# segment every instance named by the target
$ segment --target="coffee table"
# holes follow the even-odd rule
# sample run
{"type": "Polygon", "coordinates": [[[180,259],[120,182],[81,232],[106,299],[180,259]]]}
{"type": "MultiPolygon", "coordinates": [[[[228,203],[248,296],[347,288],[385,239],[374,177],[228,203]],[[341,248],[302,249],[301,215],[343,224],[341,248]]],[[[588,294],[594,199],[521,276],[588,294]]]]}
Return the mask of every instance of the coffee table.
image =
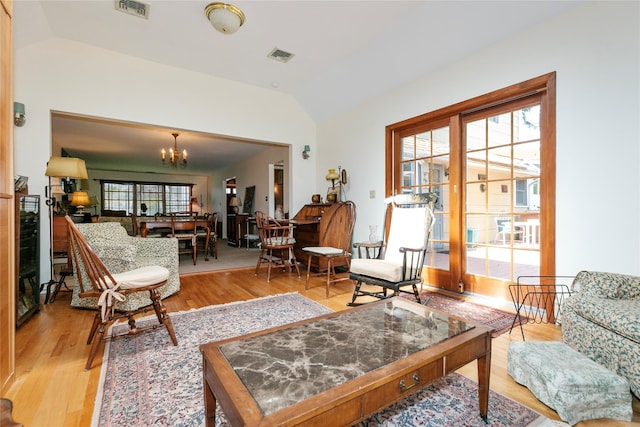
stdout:
{"type": "Polygon", "coordinates": [[[351,425],[371,415],[477,358],[480,416],[487,421],[491,348],[491,328],[471,324],[461,319],[399,297],[394,297],[346,310],[234,338],[202,345],[205,411],[206,425],[214,426],[217,401],[232,425],[260,426],[285,425],[351,425]]]}

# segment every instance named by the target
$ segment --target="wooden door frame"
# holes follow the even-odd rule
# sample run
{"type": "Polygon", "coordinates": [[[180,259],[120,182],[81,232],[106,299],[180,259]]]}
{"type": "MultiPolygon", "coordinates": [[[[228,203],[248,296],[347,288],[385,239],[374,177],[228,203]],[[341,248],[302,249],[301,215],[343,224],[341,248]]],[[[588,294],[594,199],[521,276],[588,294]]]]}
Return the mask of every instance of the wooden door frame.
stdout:
{"type": "MultiPolygon", "coordinates": [[[[400,150],[399,135],[415,128],[424,127],[425,123],[449,121],[450,140],[458,144],[462,140],[461,117],[463,113],[467,113],[531,95],[537,93],[541,93],[541,148],[541,163],[552,167],[543,168],[540,178],[540,186],[543,191],[540,195],[540,233],[542,237],[540,243],[540,276],[555,276],[555,196],[556,176],[555,172],[556,156],[555,152],[556,136],[556,73],[552,72],[547,74],[482,95],[452,105],[386,126],[385,131],[385,198],[398,193],[401,185],[400,168],[396,167],[400,158],[400,150]]],[[[462,191],[458,191],[462,181],[462,154],[459,149],[452,149],[450,155],[449,186],[450,224],[450,242],[463,242],[462,225],[462,191]]],[[[427,268],[424,276],[426,282],[451,291],[474,290],[475,283],[464,283],[462,289],[458,284],[464,278],[461,260],[462,243],[450,246],[450,254],[451,266],[449,271],[427,268]]],[[[505,298],[508,295],[495,295],[505,298]]]]}

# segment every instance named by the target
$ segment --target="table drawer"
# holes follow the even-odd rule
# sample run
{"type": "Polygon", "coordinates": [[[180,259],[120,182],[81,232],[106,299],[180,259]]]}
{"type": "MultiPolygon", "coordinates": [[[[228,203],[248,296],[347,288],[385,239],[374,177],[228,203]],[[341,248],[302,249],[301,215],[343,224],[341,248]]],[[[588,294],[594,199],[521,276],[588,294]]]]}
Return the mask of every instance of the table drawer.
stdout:
{"type": "Polygon", "coordinates": [[[392,378],[389,382],[367,393],[363,397],[363,416],[367,416],[373,414],[406,396],[419,390],[439,378],[443,377],[443,360],[439,359],[427,365],[425,365],[406,375],[392,378]]]}

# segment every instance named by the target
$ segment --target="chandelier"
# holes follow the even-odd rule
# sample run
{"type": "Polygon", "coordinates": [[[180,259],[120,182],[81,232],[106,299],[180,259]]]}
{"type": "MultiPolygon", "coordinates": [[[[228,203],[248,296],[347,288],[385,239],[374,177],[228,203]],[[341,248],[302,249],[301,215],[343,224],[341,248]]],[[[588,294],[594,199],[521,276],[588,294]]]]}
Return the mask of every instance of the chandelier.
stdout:
{"type": "Polygon", "coordinates": [[[187,153],[186,149],[183,149],[181,154],[178,150],[177,145],[177,137],[180,135],[177,133],[173,133],[174,141],[174,145],[171,149],[169,147],[168,158],[167,160],[167,151],[163,148],[161,151],[161,155],[162,163],[165,164],[168,160],[171,165],[175,168],[179,164],[184,167],[187,166],[187,153]]]}

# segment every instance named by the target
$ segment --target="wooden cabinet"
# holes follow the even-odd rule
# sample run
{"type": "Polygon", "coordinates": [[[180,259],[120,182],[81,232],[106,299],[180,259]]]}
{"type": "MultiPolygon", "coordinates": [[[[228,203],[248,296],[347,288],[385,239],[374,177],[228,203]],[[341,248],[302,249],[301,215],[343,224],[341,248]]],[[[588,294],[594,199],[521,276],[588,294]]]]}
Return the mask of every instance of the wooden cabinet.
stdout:
{"type": "MultiPolygon", "coordinates": [[[[333,204],[308,204],[303,206],[297,214],[293,218],[295,226],[294,234],[296,241],[294,249],[296,260],[306,266],[308,261],[308,254],[301,249],[310,246],[326,246],[320,241],[319,232],[322,225],[324,212],[333,204]]],[[[323,257],[313,257],[312,262],[312,268],[317,271],[324,271],[327,267],[327,259],[323,257]]],[[[338,267],[347,265],[345,260],[341,258],[334,258],[334,265],[338,267]]]]}
{"type": "Polygon", "coordinates": [[[249,219],[251,215],[243,213],[239,213],[237,214],[227,214],[227,244],[234,246],[240,246],[245,233],[246,233],[246,223],[249,219]]]}
{"type": "Polygon", "coordinates": [[[39,263],[40,219],[39,205],[40,206],[39,196],[23,195],[16,195],[16,268],[17,276],[16,287],[16,325],[20,326],[40,309],[39,279],[40,273],[39,263]]]}

